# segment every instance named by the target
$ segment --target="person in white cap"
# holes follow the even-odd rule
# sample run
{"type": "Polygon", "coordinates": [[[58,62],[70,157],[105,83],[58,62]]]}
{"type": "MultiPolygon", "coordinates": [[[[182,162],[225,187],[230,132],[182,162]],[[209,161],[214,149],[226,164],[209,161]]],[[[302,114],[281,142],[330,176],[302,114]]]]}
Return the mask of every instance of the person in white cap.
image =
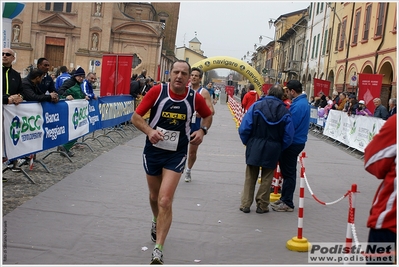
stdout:
{"type": "Polygon", "coordinates": [[[364,100],[360,100],[358,104],[358,108],[356,110],[356,115],[371,116],[372,116],[372,114],[370,110],[366,108],[365,102],[364,100]]]}

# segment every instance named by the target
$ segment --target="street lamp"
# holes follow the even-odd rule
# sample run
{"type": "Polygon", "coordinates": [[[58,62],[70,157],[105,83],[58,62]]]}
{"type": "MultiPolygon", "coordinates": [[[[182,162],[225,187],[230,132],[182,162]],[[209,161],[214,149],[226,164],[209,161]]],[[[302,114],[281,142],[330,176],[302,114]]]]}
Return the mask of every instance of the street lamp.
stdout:
{"type": "Polygon", "coordinates": [[[261,43],[263,39],[263,37],[265,37],[273,41],[274,41],[274,38],[269,37],[264,35],[260,35],[259,38],[259,43],[261,43]]]}

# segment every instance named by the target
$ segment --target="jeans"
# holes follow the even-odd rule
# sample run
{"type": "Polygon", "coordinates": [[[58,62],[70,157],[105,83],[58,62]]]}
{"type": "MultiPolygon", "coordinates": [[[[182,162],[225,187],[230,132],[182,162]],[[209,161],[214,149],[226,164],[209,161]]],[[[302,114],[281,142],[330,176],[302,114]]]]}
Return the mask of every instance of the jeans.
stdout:
{"type": "Polygon", "coordinates": [[[286,149],[281,153],[279,161],[280,171],[283,178],[283,183],[282,187],[280,200],[285,203],[288,207],[294,208],[293,197],[295,190],[296,184],[297,164],[297,160],[298,156],[305,146],[305,144],[292,144],[286,149]]]}

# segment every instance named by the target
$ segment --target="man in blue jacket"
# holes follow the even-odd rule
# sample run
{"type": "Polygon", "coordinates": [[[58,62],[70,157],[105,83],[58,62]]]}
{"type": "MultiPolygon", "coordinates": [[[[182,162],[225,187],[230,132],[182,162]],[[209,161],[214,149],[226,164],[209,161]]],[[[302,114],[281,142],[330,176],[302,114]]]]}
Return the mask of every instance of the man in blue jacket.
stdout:
{"type": "Polygon", "coordinates": [[[241,198],[241,203],[240,210],[248,214],[254,198],[254,192],[260,168],[262,166],[261,184],[256,195],[256,201],[257,207],[256,212],[261,214],[269,212],[270,194],[270,188],[274,172],[279,159],[280,153],[292,143],[294,132],[294,126],[289,112],[282,100],[284,93],[284,89],[279,85],[275,85],[270,88],[268,95],[260,99],[253,104],[245,115],[238,130],[243,144],[246,145],[246,169],[244,187],[241,198]]]}
{"type": "Polygon", "coordinates": [[[287,212],[292,212],[294,209],[293,196],[296,185],[297,163],[297,158],[300,152],[304,149],[307,139],[310,117],[310,107],[305,93],[302,93],[302,84],[297,80],[290,80],[286,85],[289,95],[292,99],[292,103],[289,110],[291,114],[295,132],[292,144],[280,154],[279,164],[281,173],[283,180],[281,195],[280,199],[275,202],[271,203],[271,206],[274,211],[287,212]]]}

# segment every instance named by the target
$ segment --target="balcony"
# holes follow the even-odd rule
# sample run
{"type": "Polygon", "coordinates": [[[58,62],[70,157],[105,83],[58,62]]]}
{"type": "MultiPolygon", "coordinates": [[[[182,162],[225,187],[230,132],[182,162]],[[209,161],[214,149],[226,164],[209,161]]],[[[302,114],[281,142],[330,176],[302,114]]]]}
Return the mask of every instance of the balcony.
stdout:
{"type": "Polygon", "coordinates": [[[283,72],[287,72],[287,73],[291,72],[296,73],[298,74],[300,71],[301,65],[301,61],[296,61],[290,60],[292,61],[288,61],[288,64],[285,64],[283,72]]]}

